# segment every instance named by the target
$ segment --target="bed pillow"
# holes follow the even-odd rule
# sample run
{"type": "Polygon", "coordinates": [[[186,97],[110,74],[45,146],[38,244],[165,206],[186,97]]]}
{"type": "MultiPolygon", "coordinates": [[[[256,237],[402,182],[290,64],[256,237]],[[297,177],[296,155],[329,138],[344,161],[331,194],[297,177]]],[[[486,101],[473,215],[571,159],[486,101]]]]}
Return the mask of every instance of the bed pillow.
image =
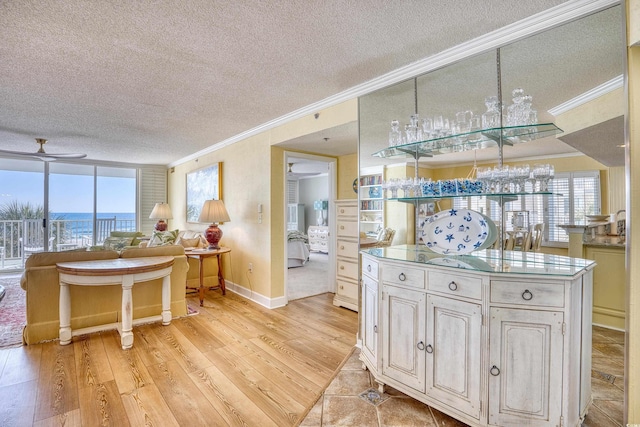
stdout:
{"type": "Polygon", "coordinates": [[[172,231],[154,231],[150,240],[147,246],[150,247],[158,246],[173,245],[175,242],[179,232],[177,229],[172,231]]]}

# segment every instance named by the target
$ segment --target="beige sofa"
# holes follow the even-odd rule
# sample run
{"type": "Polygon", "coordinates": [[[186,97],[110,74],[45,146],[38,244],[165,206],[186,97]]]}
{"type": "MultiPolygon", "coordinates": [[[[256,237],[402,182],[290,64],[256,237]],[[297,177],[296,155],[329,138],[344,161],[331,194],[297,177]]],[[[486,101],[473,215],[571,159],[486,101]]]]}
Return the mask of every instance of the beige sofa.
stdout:
{"type": "MultiPolygon", "coordinates": [[[[120,257],[125,258],[156,256],[174,256],[175,260],[171,276],[171,311],[173,317],[185,316],[187,312],[185,296],[185,284],[189,266],[182,246],[172,245],[147,248],[133,248],[124,250],[120,253],[111,250],[93,251],[72,251],[35,253],[27,259],[21,281],[21,286],[26,292],[26,310],[27,324],[23,331],[23,342],[28,345],[48,340],[57,339],[59,334],[59,277],[55,263],[64,262],[113,259],[120,257]]],[[[122,289],[118,286],[85,287],[71,286],[71,323],[72,329],[82,328],[116,322],[121,319],[121,301],[122,289]]],[[[161,310],[161,278],[157,280],[143,283],[136,283],[133,289],[133,319],[160,314],[161,310]]]]}

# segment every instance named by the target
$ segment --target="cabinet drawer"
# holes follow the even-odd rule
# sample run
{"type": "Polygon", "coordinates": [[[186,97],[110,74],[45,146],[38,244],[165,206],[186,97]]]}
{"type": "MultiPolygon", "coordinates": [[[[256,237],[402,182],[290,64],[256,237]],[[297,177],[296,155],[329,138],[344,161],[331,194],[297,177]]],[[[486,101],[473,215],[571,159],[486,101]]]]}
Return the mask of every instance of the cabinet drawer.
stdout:
{"type": "Polygon", "coordinates": [[[352,261],[339,259],[337,261],[337,276],[343,277],[357,281],[358,275],[358,265],[356,261],[352,261]]]}
{"type": "Polygon", "coordinates": [[[456,295],[480,300],[482,293],[482,282],[481,278],[461,275],[456,275],[439,271],[429,271],[427,289],[434,291],[441,292],[452,295],[456,295]]]}
{"type": "Polygon", "coordinates": [[[367,257],[363,257],[362,260],[362,272],[376,280],[378,279],[378,262],[372,259],[367,257]]]}
{"type": "Polygon", "coordinates": [[[358,208],[357,205],[355,206],[340,206],[336,209],[338,217],[343,216],[350,216],[357,217],[358,212],[358,208]]]}
{"type": "Polygon", "coordinates": [[[543,283],[496,281],[491,281],[491,303],[497,303],[557,307],[564,307],[564,286],[556,284],[543,283]]]}
{"type": "Polygon", "coordinates": [[[341,240],[338,240],[337,245],[337,256],[340,256],[352,258],[357,258],[358,250],[358,242],[353,242],[341,240]]]}
{"type": "Polygon", "coordinates": [[[423,270],[408,268],[403,266],[387,265],[382,265],[382,281],[384,282],[417,288],[424,289],[425,285],[425,275],[423,270]]]}
{"type": "Polygon", "coordinates": [[[338,278],[337,282],[337,286],[336,293],[340,296],[352,299],[356,301],[358,300],[358,286],[356,283],[352,283],[347,281],[339,280],[338,278]]]}
{"type": "Polygon", "coordinates": [[[337,222],[337,237],[351,237],[356,238],[359,234],[357,221],[339,220],[337,222]]]}

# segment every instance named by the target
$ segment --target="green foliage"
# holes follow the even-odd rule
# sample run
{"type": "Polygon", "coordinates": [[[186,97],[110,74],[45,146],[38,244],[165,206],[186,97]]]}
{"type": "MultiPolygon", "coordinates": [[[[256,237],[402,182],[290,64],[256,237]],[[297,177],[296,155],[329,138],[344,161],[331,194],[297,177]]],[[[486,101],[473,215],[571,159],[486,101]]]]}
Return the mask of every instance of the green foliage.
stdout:
{"type": "Polygon", "coordinates": [[[14,200],[5,204],[0,206],[0,220],[10,220],[33,219],[39,219],[44,217],[44,208],[40,205],[33,205],[29,202],[23,203],[14,200]]]}

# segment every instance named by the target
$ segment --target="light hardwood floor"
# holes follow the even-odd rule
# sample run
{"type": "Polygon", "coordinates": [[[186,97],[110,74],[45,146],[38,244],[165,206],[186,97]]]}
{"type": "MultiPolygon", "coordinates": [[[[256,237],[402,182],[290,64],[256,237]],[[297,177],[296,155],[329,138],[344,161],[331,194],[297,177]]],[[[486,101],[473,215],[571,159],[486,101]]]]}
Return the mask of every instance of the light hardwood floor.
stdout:
{"type": "Polygon", "coordinates": [[[134,328],[134,347],[130,350],[121,350],[118,332],[112,331],[76,337],[71,345],[61,347],[57,341],[0,351],[0,426],[91,426],[95,425],[214,426],[292,426],[299,422],[331,381],[335,372],[356,343],[357,313],[332,306],[333,294],[325,294],[292,302],[287,307],[269,310],[229,292],[225,297],[213,291],[206,294],[205,307],[198,307],[197,298],[189,298],[191,307],[197,307],[199,314],[175,320],[168,326],[153,324],[134,328]]]}

